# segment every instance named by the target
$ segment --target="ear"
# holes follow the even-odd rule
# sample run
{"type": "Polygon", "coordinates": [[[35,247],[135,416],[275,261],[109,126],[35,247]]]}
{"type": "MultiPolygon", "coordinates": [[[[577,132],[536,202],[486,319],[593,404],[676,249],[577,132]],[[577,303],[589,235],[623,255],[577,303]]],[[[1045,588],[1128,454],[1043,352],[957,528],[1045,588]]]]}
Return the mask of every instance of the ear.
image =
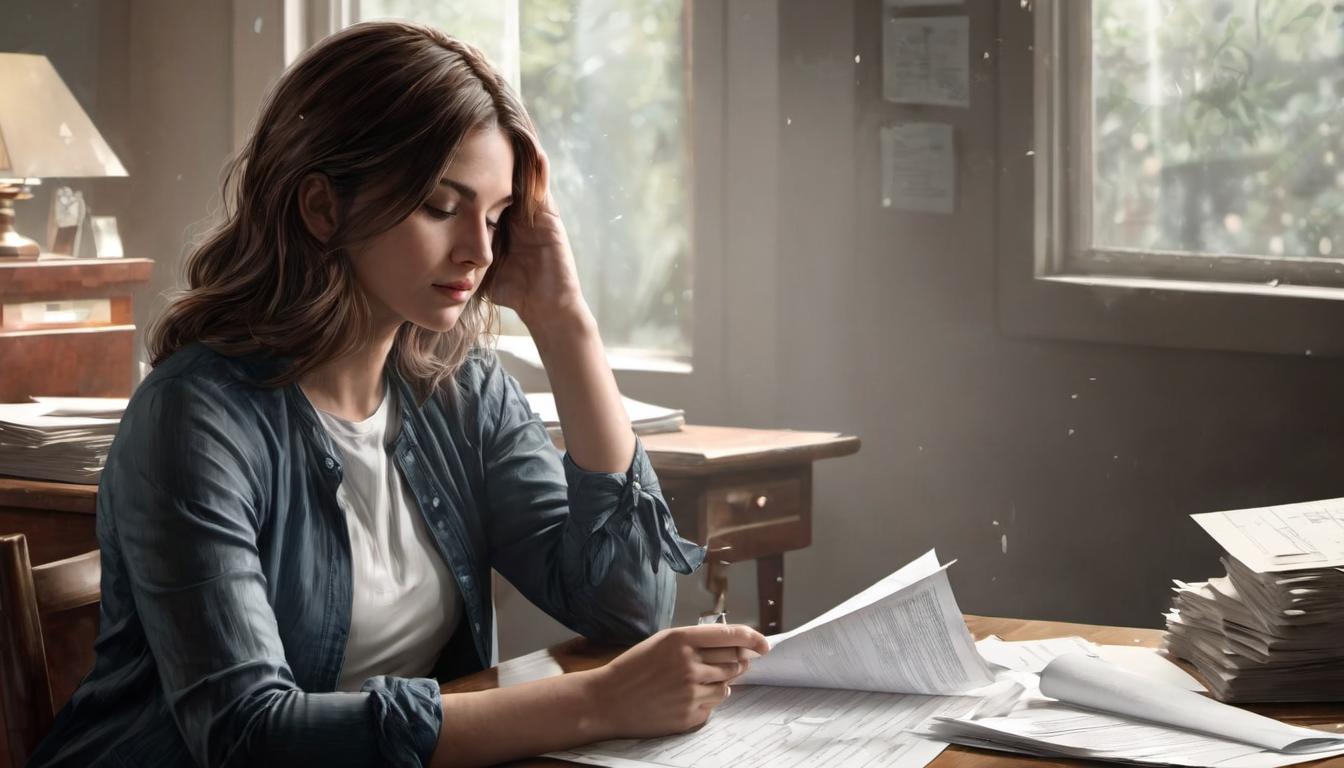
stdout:
{"type": "Polygon", "coordinates": [[[335,231],[338,225],[336,210],[337,202],[333,186],[325,174],[314,172],[305,176],[300,183],[298,193],[299,208],[304,223],[310,234],[321,242],[326,243],[335,231]]]}

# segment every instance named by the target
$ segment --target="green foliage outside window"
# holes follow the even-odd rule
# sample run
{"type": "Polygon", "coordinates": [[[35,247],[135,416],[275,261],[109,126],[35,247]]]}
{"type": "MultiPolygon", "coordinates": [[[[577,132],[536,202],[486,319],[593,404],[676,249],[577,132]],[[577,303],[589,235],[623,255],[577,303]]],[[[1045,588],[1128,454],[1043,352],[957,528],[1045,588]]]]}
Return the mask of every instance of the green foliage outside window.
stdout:
{"type": "MultiPolygon", "coordinates": [[[[516,61],[519,89],[552,163],[552,190],[571,239],[585,292],[608,346],[633,347],[681,356],[690,353],[690,271],[689,126],[685,77],[683,0],[493,0],[489,2],[429,0],[361,0],[361,19],[394,16],[426,22],[482,48],[507,74],[516,61]]],[[[506,318],[506,332],[522,332],[516,318],[506,318]]]]}
{"type": "Polygon", "coordinates": [[[1092,5],[1093,183],[1093,243],[1095,247],[1292,257],[1344,257],[1344,29],[1344,4],[1301,0],[1096,0],[1092,5]]]}

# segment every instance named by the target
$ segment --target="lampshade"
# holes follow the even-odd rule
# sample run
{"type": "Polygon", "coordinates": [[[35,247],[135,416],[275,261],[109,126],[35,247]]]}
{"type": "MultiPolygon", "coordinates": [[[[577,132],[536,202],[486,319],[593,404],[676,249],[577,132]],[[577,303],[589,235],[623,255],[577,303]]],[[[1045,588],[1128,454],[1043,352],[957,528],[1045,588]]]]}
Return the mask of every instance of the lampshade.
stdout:
{"type": "Polygon", "coordinates": [[[126,170],[45,56],[14,53],[0,53],[0,178],[51,178],[128,176],[126,170]]]}

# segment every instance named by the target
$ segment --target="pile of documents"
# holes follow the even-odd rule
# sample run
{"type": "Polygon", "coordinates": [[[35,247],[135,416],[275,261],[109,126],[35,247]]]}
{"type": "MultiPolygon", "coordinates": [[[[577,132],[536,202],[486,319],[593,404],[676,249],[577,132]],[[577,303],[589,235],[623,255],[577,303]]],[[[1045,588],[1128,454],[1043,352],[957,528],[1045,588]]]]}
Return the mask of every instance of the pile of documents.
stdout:
{"type": "Polygon", "coordinates": [[[951,591],[945,566],[932,551],[798,629],[769,637],[771,653],[755,661],[702,728],[670,737],[608,741],[548,756],[612,768],[724,768],[888,766],[918,768],[931,762],[950,743],[1024,754],[1160,765],[1272,768],[1344,754],[1344,736],[1288,725],[1204,697],[1202,686],[1154,649],[1094,645],[1076,637],[1011,643],[993,637],[974,643],[951,591]]]}
{"type": "Polygon", "coordinates": [[[1171,653],[1191,662],[1209,683],[1219,700],[1241,702],[1338,701],[1344,698],[1344,498],[1324,501],[1196,515],[1192,516],[1226,551],[1221,560],[1227,575],[1196,583],[1177,582],[1172,610],[1167,614],[1167,647],[1171,653]]]}
{"type": "MultiPolygon", "coordinates": [[[[680,431],[685,422],[683,410],[668,408],[621,397],[635,433],[641,435],[680,431]]],[[[556,437],[560,435],[560,419],[552,392],[539,392],[526,394],[530,408],[544,423],[549,433],[556,437]]]]}
{"type": "Polygon", "coordinates": [[[916,731],[922,735],[964,745],[1030,755],[1155,765],[1216,766],[1231,768],[1273,768],[1344,754],[1344,736],[1288,724],[1223,704],[1180,685],[1132,672],[1108,661],[1082,652],[1067,652],[1048,662],[1038,675],[1016,675],[1022,693],[1015,701],[1010,697],[986,698],[981,706],[960,716],[936,715],[916,731]]]}
{"type": "Polygon", "coordinates": [[[41,397],[30,403],[0,404],[0,475],[73,483],[96,484],[127,403],[127,399],[107,398],[53,398],[41,397]]]}

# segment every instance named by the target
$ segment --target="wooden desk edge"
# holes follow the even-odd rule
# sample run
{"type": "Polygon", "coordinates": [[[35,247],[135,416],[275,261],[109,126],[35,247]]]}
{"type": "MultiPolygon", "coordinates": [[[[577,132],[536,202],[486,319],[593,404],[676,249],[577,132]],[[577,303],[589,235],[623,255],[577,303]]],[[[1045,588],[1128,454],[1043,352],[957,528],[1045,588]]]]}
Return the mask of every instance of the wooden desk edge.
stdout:
{"type": "Polygon", "coordinates": [[[20,508],[36,510],[95,514],[97,485],[77,484],[0,476],[0,507],[20,508]]]}
{"type": "Polygon", "coordinates": [[[857,437],[837,433],[831,441],[803,447],[768,448],[754,452],[722,457],[707,458],[701,455],[672,451],[659,451],[656,446],[650,447],[646,438],[645,447],[655,471],[689,475],[704,474],[743,467],[760,468],[774,466],[805,463],[855,454],[861,449],[861,440],[857,437]]]}

